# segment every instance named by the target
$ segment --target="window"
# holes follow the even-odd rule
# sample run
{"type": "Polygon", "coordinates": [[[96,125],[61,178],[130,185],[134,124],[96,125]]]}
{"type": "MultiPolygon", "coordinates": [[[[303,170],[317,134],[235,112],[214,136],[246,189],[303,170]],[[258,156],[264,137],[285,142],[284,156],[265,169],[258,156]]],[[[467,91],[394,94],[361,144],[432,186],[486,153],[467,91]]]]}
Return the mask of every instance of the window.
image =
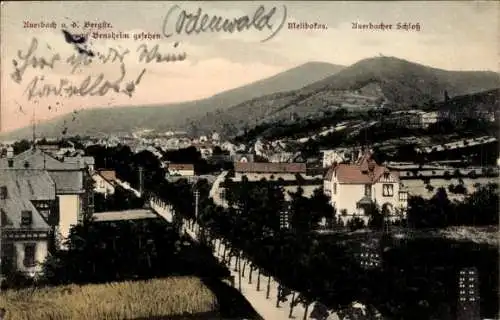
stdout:
{"type": "Polygon", "coordinates": [[[25,267],[33,267],[36,265],[35,260],[36,244],[26,244],[24,248],[24,259],[23,263],[25,267]]]}
{"type": "Polygon", "coordinates": [[[225,200],[226,192],[226,191],[223,187],[221,190],[220,188],[219,195],[219,196],[221,200],[225,200]]]}
{"type": "Polygon", "coordinates": [[[408,193],[403,191],[404,192],[399,192],[399,201],[407,201],[408,199],[408,193]]]}
{"type": "Polygon", "coordinates": [[[386,197],[392,197],[393,195],[394,190],[393,189],[393,185],[391,184],[383,184],[383,196],[386,197]]]}
{"type": "Polygon", "coordinates": [[[21,226],[31,226],[32,222],[32,212],[30,211],[22,211],[21,214],[21,226]]]}
{"type": "Polygon", "coordinates": [[[337,194],[337,183],[334,183],[333,186],[333,194],[337,194]]]}
{"type": "Polygon", "coordinates": [[[371,186],[370,184],[366,184],[365,187],[365,196],[371,197],[371,186]]]}
{"type": "Polygon", "coordinates": [[[1,186],[0,189],[0,199],[4,200],[7,199],[7,187],[5,186],[1,186]]]}
{"type": "Polygon", "coordinates": [[[390,174],[387,172],[383,174],[383,176],[385,180],[389,180],[390,178],[390,174]]]}

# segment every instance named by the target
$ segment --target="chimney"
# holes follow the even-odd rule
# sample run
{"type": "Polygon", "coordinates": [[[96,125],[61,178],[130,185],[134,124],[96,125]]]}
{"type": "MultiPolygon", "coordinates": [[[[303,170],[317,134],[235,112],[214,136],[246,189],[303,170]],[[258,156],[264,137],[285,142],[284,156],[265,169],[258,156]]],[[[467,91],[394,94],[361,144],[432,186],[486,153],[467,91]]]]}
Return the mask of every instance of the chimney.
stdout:
{"type": "Polygon", "coordinates": [[[14,148],[11,146],[10,145],[7,149],[7,155],[8,167],[11,168],[13,167],[14,148]]]}
{"type": "Polygon", "coordinates": [[[13,159],[14,155],[14,148],[11,146],[10,145],[7,149],[7,159],[13,159]]]}

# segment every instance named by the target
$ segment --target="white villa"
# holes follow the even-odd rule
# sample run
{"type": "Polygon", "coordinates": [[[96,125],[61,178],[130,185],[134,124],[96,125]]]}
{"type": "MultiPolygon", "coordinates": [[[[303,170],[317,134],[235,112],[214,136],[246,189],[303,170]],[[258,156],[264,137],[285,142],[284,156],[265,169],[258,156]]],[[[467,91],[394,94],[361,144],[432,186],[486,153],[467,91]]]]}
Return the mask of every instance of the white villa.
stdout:
{"type": "Polygon", "coordinates": [[[370,219],[365,213],[366,207],[373,204],[378,205],[380,209],[385,208],[389,211],[389,220],[395,220],[404,215],[407,207],[407,192],[401,190],[401,185],[398,173],[376,163],[371,157],[371,153],[367,152],[354,164],[334,164],[328,171],[324,180],[324,192],[331,200],[331,204],[337,209],[337,214],[344,223],[356,216],[363,219],[365,223],[370,219]]]}

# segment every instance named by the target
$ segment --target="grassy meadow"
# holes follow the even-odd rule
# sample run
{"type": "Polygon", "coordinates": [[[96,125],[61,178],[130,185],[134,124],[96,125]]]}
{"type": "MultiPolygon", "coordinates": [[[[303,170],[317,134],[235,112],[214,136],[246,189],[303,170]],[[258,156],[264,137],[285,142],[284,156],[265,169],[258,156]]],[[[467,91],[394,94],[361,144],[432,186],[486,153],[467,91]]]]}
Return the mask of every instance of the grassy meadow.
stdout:
{"type": "Polygon", "coordinates": [[[34,288],[19,290],[8,290],[0,294],[0,307],[6,308],[7,312],[5,320],[65,320],[69,319],[82,320],[94,320],[103,319],[110,320],[162,318],[168,318],[185,313],[192,314],[211,312],[217,310],[217,301],[215,296],[202,282],[199,278],[191,277],[171,277],[162,279],[154,279],[143,281],[118,282],[105,284],[80,285],[72,285],[42,288],[34,288]]]}

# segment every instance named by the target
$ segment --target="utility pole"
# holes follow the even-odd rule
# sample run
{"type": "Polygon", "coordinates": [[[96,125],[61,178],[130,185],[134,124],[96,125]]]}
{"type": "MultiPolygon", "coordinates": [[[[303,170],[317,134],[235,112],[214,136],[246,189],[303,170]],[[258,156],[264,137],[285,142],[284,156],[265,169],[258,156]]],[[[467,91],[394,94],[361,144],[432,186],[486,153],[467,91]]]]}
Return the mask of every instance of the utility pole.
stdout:
{"type": "Polygon", "coordinates": [[[199,213],[198,209],[199,211],[198,205],[199,207],[199,190],[197,189],[196,188],[194,192],[195,200],[195,223],[198,223],[198,227],[199,226],[198,217],[199,213]]]}
{"type": "Polygon", "coordinates": [[[33,149],[35,148],[36,140],[36,124],[35,111],[35,107],[33,107],[32,114],[32,137],[33,149]]]}
{"type": "MultiPolygon", "coordinates": [[[[3,215],[1,215],[0,218],[0,293],[2,288],[3,282],[3,274],[2,270],[3,260],[3,238],[2,240],[3,234],[3,218],[2,220],[3,215]]],[[[0,191],[1,195],[0,193],[2,207],[5,207],[5,204],[7,196],[7,187],[5,186],[1,186],[0,191]]]]}
{"type": "Polygon", "coordinates": [[[142,166],[140,167],[139,168],[139,191],[140,197],[142,197],[143,191],[143,170],[142,166]]]}

